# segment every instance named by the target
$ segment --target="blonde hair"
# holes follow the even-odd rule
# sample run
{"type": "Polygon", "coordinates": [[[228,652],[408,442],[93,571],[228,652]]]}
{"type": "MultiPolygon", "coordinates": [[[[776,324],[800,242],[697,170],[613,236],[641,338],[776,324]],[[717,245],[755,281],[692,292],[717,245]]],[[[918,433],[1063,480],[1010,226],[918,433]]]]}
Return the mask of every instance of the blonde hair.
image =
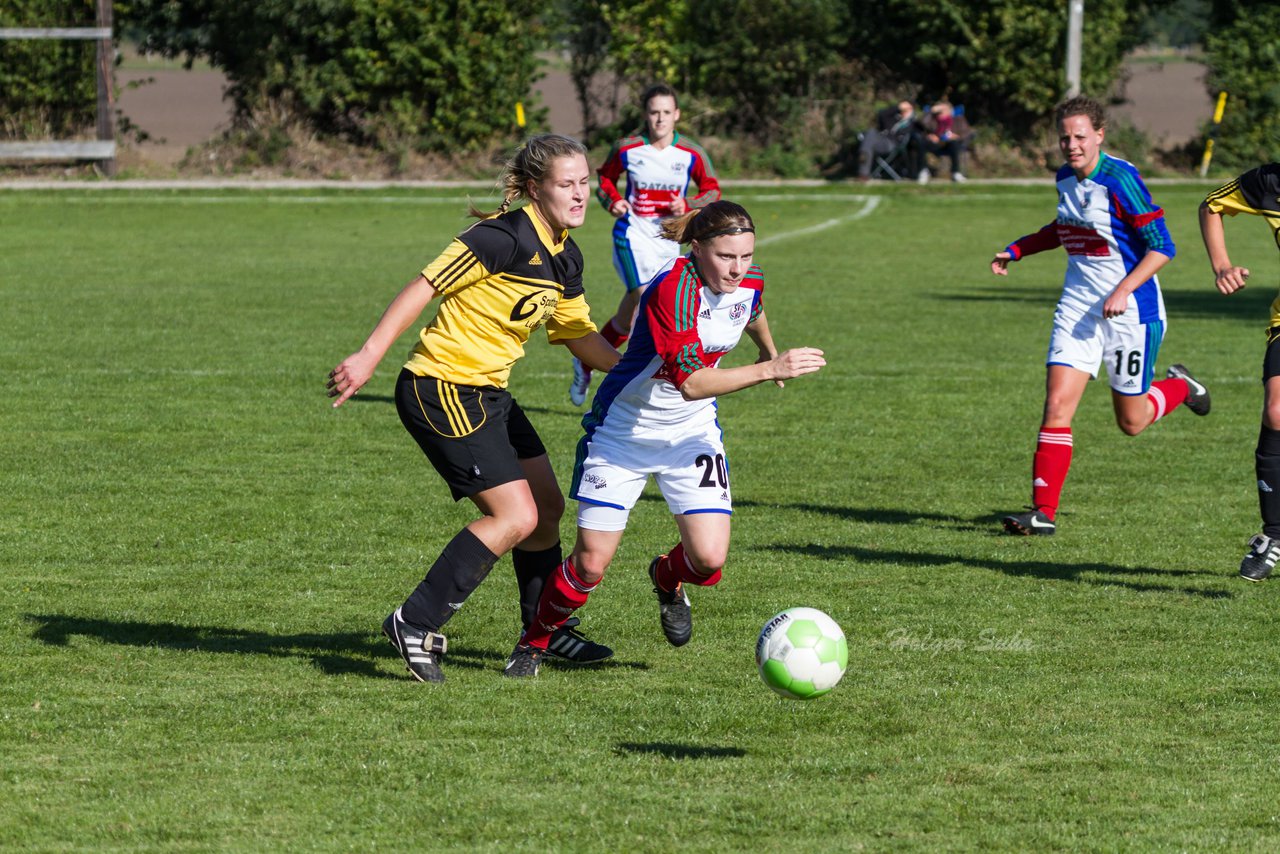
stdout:
{"type": "Polygon", "coordinates": [[[514,200],[529,198],[528,189],[530,183],[539,184],[549,176],[552,163],[559,158],[577,155],[586,156],[586,148],[581,142],[566,136],[548,133],[529,137],[506,163],[497,183],[503,192],[503,201],[496,210],[485,212],[480,210],[473,204],[469,205],[468,215],[478,219],[485,219],[506,213],[514,200]]]}
{"type": "Polygon", "coordinates": [[[722,235],[755,232],[754,222],[743,206],[720,199],[701,208],[691,210],[680,216],[664,219],[661,224],[662,237],[683,244],[696,240],[701,243],[722,235]]]}

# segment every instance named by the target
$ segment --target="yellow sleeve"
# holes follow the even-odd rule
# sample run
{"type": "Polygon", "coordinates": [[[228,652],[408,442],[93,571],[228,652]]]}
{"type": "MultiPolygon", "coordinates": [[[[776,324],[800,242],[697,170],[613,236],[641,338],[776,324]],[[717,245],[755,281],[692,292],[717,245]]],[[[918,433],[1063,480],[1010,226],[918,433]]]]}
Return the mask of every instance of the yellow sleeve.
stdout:
{"type": "Polygon", "coordinates": [[[580,338],[598,330],[590,319],[590,309],[584,295],[560,299],[553,315],[545,324],[549,342],[556,343],[580,338]]]}
{"type": "Polygon", "coordinates": [[[1205,204],[1212,212],[1229,216],[1234,216],[1241,212],[1250,213],[1259,213],[1245,199],[1237,182],[1233,181],[1208,195],[1205,200],[1205,204]]]}
{"type": "Polygon", "coordinates": [[[422,270],[422,275],[430,281],[437,292],[442,296],[452,293],[489,276],[490,272],[470,248],[456,237],[446,248],[442,254],[422,270]]]}

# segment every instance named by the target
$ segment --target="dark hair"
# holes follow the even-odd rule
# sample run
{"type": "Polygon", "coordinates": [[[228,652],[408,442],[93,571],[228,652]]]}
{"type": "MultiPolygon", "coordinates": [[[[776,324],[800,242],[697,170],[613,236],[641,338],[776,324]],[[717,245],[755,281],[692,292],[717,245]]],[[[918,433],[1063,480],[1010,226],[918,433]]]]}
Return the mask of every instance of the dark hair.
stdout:
{"type": "Polygon", "coordinates": [[[586,156],[586,147],[575,139],[557,134],[541,134],[529,138],[504,165],[504,169],[498,181],[503,193],[503,201],[497,210],[488,212],[480,211],[473,203],[469,208],[469,216],[482,219],[506,213],[511,203],[518,198],[528,198],[528,183],[540,184],[550,172],[552,162],[558,158],[578,154],[586,156]]]}
{"type": "Polygon", "coordinates": [[[1089,118],[1095,130],[1104,130],[1106,120],[1103,106],[1096,100],[1086,96],[1078,95],[1065,100],[1055,107],[1055,126],[1060,129],[1066,118],[1079,115],[1089,118]]]}
{"type": "Polygon", "coordinates": [[[641,110],[643,114],[647,114],[650,101],[655,97],[662,96],[668,96],[672,98],[678,109],[678,100],[676,92],[671,86],[665,83],[659,82],[651,85],[645,89],[641,96],[640,103],[641,110]]]}
{"type": "Polygon", "coordinates": [[[702,242],[724,235],[755,232],[754,222],[744,207],[733,202],[719,200],[700,208],[691,210],[680,216],[666,219],[661,222],[662,237],[683,244],[696,240],[702,242]]]}

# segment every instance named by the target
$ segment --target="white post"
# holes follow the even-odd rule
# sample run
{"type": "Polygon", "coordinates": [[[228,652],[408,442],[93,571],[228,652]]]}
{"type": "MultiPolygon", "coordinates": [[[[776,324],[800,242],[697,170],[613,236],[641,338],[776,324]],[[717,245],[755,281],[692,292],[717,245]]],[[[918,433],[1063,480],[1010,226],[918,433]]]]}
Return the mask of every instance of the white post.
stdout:
{"type": "Polygon", "coordinates": [[[1069,13],[1067,35],[1066,78],[1067,86],[1066,97],[1073,97],[1080,94],[1081,82],[1081,58],[1084,0],[1068,0],[1069,13]]]}
{"type": "MultiPolygon", "coordinates": [[[[112,90],[113,72],[113,47],[111,35],[111,29],[113,25],[113,11],[112,0],[96,0],[96,25],[99,30],[105,31],[106,35],[97,41],[95,62],[97,83],[97,136],[99,141],[114,143],[115,137],[114,114],[114,94],[112,90]]],[[[106,175],[113,176],[116,171],[116,162],[114,156],[105,161],[103,168],[106,175]]]]}

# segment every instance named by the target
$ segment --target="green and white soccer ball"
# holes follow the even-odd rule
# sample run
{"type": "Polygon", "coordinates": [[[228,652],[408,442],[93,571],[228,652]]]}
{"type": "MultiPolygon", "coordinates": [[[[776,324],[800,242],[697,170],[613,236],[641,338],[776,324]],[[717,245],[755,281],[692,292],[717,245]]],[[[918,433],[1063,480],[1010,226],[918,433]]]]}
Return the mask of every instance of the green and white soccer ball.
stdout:
{"type": "Polygon", "coordinates": [[[847,666],[848,652],[845,636],[839,625],[825,613],[814,608],[798,607],[783,611],[768,621],[761,631],[756,646],[756,661],[762,680],[775,692],[785,697],[799,699],[812,699],[828,693],[841,679],[847,666]]]}

